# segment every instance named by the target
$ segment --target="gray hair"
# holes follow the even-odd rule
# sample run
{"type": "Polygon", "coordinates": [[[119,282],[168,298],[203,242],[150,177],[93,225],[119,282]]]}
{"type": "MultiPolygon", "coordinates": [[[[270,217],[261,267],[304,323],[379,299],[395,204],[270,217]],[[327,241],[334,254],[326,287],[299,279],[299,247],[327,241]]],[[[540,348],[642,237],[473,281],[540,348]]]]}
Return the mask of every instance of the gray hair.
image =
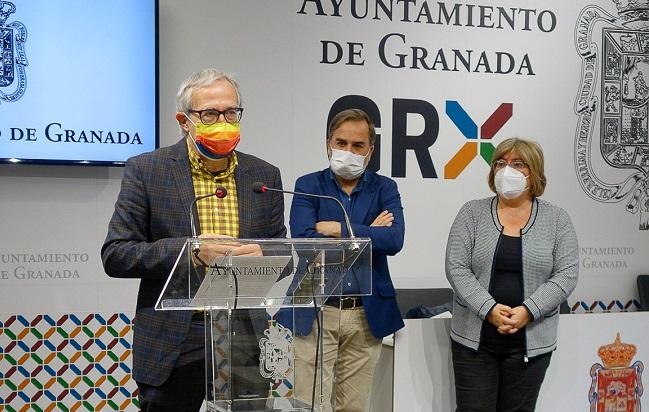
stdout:
{"type": "Polygon", "coordinates": [[[228,81],[235,89],[237,96],[237,103],[240,108],[242,101],[238,83],[237,83],[231,75],[212,68],[207,68],[194,73],[190,76],[182,83],[176,96],[176,103],[177,111],[187,113],[192,109],[191,104],[191,98],[194,90],[206,87],[219,80],[224,79],[228,81]]]}

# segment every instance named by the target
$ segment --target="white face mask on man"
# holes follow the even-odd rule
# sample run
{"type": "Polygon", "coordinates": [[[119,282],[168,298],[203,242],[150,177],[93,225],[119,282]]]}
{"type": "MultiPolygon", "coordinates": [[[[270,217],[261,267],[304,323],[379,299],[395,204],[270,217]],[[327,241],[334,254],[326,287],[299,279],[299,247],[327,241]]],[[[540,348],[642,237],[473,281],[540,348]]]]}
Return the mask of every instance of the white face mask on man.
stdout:
{"type": "Polygon", "coordinates": [[[528,189],[527,182],[528,175],[527,177],[521,172],[508,165],[496,172],[494,179],[494,184],[499,195],[506,199],[513,199],[519,196],[528,189]]]}
{"type": "Polygon", "coordinates": [[[346,180],[353,180],[361,176],[365,170],[365,161],[368,154],[364,156],[355,154],[349,151],[335,149],[331,148],[331,155],[329,160],[331,169],[334,174],[346,180]]]}

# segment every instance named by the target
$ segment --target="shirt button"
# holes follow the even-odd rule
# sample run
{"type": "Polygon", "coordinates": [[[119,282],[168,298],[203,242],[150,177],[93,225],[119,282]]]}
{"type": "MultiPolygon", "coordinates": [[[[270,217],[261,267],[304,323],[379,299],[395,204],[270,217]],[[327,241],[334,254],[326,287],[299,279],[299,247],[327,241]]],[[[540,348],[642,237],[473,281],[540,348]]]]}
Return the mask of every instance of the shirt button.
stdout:
{"type": "Polygon", "coordinates": [[[348,286],[351,286],[352,285],[350,281],[348,284],[348,286]]]}

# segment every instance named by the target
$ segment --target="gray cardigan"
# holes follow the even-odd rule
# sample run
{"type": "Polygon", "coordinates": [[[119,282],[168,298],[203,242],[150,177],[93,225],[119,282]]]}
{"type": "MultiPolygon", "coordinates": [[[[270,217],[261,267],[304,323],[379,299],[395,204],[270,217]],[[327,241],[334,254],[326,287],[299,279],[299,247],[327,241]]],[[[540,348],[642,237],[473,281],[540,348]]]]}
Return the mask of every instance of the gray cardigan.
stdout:
{"type": "MultiPolygon", "coordinates": [[[[579,260],[579,253],[576,233],[568,215],[564,210],[543,200],[534,198],[530,220],[521,231],[524,298],[523,304],[533,316],[533,320],[525,327],[526,355],[532,357],[552,351],[556,348],[558,321],[558,307],[574,289],[577,283],[579,260]]],[[[446,251],[446,275],[455,293],[451,331],[451,340],[476,351],[479,346],[483,321],[496,302],[488,292],[493,270],[493,263],[503,228],[496,213],[497,197],[468,201],[460,210],[450,230],[446,251]]]]}

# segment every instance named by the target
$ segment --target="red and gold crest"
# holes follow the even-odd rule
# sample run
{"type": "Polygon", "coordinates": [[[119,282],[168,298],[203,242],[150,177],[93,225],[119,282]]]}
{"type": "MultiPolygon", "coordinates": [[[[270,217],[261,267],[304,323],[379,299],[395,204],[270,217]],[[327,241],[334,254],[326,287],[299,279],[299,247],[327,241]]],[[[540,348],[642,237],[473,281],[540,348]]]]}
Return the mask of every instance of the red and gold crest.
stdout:
{"type": "Polygon", "coordinates": [[[636,353],[635,345],[621,342],[618,332],[614,343],[602,346],[598,349],[598,354],[604,364],[595,363],[590,370],[592,381],[589,394],[590,412],[641,412],[640,398],[643,391],[641,376],[644,367],[641,361],[637,361],[631,365],[632,360],[636,353]]]}

